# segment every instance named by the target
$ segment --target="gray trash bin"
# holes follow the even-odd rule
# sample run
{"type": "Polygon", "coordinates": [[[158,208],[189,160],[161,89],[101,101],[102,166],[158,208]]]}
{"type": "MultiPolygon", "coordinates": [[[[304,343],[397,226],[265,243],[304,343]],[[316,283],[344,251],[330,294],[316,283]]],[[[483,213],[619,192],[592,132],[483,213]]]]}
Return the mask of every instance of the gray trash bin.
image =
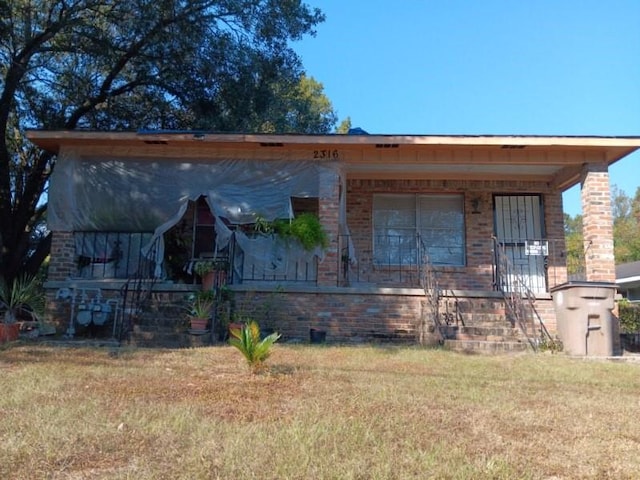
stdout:
{"type": "Polygon", "coordinates": [[[594,356],[612,356],[614,352],[614,335],[618,330],[615,324],[617,320],[612,313],[617,286],[615,283],[602,282],[571,281],[552,288],[551,293],[553,297],[557,323],[558,334],[563,343],[564,351],[571,355],[594,356]]]}

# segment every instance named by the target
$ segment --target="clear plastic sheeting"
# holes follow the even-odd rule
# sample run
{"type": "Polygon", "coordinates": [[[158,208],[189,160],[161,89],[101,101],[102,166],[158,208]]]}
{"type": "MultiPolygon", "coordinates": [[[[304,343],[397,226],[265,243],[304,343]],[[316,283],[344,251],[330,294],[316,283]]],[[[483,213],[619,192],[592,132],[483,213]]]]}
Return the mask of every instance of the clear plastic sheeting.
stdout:
{"type": "Polygon", "coordinates": [[[49,225],[52,230],[72,231],[76,230],[111,231],[154,231],[160,226],[174,219],[189,201],[205,195],[215,215],[226,219],[232,224],[253,223],[257,214],[268,220],[291,217],[290,197],[317,197],[319,172],[322,168],[336,169],[335,164],[298,160],[223,160],[209,161],[193,159],[100,158],[82,157],[68,153],[58,160],[51,181],[53,186],[49,198],[49,225]]]}
{"type": "Polygon", "coordinates": [[[236,255],[233,262],[235,270],[233,274],[241,276],[244,280],[293,281],[315,281],[317,274],[317,261],[322,255],[322,251],[319,247],[311,251],[305,250],[299,242],[289,239],[284,239],[274,235],[261,235],[250,237],[241,232],[235,232],[236,246],[236,255]]]}
{"type": "Polygon", "coordinates": [[[81,278],[126,278],[140,272],[144,267],[148,268],[149,261],[142,254],[142,247],[150,242],[152,238],[152,233],[94,232],[75,232],[74,238],[75,244],[75,251],[78,258],[79,270],[77,275],[81,278]]]}
{"type": "MultiPolygon", "coordinates": [[[[276,237],[249,238],[240,231],[233,231],[226,226],[253,223],[258,215],[270,221],[280,218],[292,218],[291,197],[316,198],[319,193],[319,175],[322,168],[338,172],[337,164],[289,160],[232,160],[113,158],[83,157],[70,152],[58,160],[51,180],[53,185],[49,199],[49,229],[64,231],[154,231],[148,243],[140,247],[141,254],[154,262],[154,277],[163,277],[164,242],[163,235],[181,220],[185,213],[189,202],[204,196],[215,218],[216,251],[227,248],[233,234],[243,258],[237,259],[245,277],[297,280],[315,278],[320,251],[308,252],[294,242],[286,242],[276,237]]],[[[102,252],[86,251],[86,246],[77,245],[77,253],[93,257],[102,252]]],[[[341,212],[345,208],[342,198],[341,212]]]]}

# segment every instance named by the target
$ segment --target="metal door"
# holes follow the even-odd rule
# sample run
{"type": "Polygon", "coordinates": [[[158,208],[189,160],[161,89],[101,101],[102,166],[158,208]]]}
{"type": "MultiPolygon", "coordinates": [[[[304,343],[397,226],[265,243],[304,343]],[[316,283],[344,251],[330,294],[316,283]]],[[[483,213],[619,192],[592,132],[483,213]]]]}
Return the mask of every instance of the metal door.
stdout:
{"type": "Polygon", "coordinates": [[[512,285],[519,280],[534,293],[542,293],[547,291],[546,272],[545,265],[548,252],[548,245],[544,238],[543,226],[542,203],[540,195],[495,195],[494,200],[495,222],[495,234],[498,241],[504,248],[507,256],[513,267],[507,278],[498,279],[511,291],[517,290],[512,285]]]}

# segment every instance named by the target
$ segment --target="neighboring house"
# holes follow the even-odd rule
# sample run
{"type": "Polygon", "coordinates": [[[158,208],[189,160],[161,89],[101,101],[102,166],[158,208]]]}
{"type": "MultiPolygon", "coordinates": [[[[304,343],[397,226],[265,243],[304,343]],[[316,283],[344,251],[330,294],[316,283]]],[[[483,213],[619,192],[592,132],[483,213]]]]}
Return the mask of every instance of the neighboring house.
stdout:
{"type": "Polygon", "coordinates": [[[47,294],[49,311],[62,330],[76,314],[80,297],[69,300],[69,291],[98,292],[102,299],[113,298],[114,309],[132,310],[117,304],[120,291],[134,287],[127,278],[149,277],[156,298],[175,299],[196,288],[190,269],[199,258],[217,258],[231,265],[226,279],[238,302],[243,298],[265,303],[277,293],[277,306],[270,305],[269,322],[287,338],[308,338],[310,328],[325,331],[329,341],[479,339],[483,341],[511,339],[505,330],[486,330],[487,322],[522,329],[530,338],[540,336],[541,322],[552,335],[555,331],[555,313],[549,289],[566,281],[562,191],[581,183],[585,242],[590,246],[585,257],[587,280],[615,282],[608,166],[640,148],[640,137],[352,135],[292,135],[143,132],[30,131],[27,135],[36,145],[59,154],[49,191],[49,224],[53,237],[47,294]],[[308,251],[261,232],[264,221],[293,218],[304,212],[317,214],[330,240],[327,249],[308,251]]]}
{"type": "Polygon", "coordinates": [[[616,283],[618,286],[618,290],[623,297],[634,303],[640,303],[640,261],[625,263],[616,266],[616,283]]]}

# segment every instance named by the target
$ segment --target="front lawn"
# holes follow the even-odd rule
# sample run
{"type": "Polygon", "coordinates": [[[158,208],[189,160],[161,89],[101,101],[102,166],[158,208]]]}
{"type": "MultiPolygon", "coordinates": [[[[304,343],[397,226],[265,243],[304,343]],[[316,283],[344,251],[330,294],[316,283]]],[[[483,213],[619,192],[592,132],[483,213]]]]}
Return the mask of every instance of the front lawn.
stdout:
{"type": "Polygon", "coordinates": [[[251,375],[242,356],[229,346],[183,350],[120,350],[50,347],[32,344],[5,347],[0,353],[0,479],[357,479],[449,478],[454,479],[568,479],[637,478],[640,471],[640,431],[637,424],[640,407],[640,364],[573,359],[561,355],[473,356],[444,351],[401,347],[324,347],[276,345],[267,374],[251,375]]]}

